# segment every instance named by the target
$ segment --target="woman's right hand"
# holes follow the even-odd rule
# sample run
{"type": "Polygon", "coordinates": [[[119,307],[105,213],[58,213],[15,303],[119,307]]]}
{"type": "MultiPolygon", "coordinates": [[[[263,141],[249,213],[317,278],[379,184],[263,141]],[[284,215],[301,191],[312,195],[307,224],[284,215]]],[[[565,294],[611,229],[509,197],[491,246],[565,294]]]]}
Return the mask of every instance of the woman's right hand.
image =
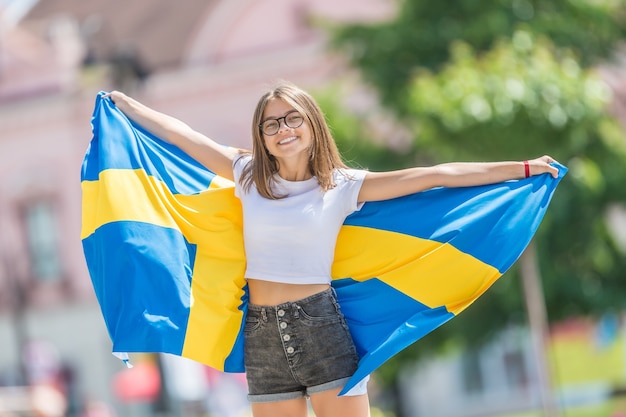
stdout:
{"type": "Polygon", "coordinates": [[[109,98],[115,105],[122,112],[129,118],[161,139],[178,147],[212,171],[221,176],[233,180],[232,163],[234,158],[238,155],[239,151],[233,148],[225,147],[193,129],[182,121],[164,113],[159,112],[147,106],[119,91],[114,90],[103,95],[102,98],[109,98]]]}
{"type": "Polygon", "coordinates": [[[110,98],[115,104],[116,100],[117,100],[126,95],[125,94],[119,91],[115,90],[112,91],[111,91],[102,95],[102,98],[110,98]]]}
{"type": "MultiPolygon", "coordinates": [[[[121,91],[113,90],[102,95],[102,98],[107,98],[111,100],[116,106],[116,107],[123,107],[123,104],[131,98],[125,94],[121,91]]],[[[123,111],[125,111],[121,108],[119,109],[123,111]]]]}

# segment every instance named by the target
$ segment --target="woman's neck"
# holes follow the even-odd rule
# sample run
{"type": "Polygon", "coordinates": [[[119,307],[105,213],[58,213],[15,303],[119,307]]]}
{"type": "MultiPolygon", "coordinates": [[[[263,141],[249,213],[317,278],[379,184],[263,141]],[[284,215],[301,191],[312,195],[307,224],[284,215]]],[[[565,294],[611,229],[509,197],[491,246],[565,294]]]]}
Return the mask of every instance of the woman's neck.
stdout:
{"type": "Polygon", "coordinates": [[[304,181],[309,179],[313,176],[310,170],[308,161],[281,160],[279,162],[279,166],[278,175],[283,179],[289,181],[304,181]]]}

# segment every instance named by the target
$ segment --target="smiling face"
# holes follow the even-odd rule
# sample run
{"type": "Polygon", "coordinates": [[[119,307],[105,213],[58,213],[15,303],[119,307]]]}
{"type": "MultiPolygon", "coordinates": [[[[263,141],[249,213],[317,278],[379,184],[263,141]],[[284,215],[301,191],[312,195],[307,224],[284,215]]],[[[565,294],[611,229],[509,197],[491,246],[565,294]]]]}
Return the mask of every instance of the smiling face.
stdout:
{"type": "Polygon", "coordinates": [[[316,177],[322,190],[329,190],[335,186],[333,173],[335,169],[345,167],[324,116],[319,106],[310,94],[291,83],[283,81],[261,96],[255,108],[252,120],[252,148],[253,161],[243,173],[241,183],[248,189],[253,183],[263,197],[272,199],[281,197],[274,195],[272,188],[275,173],[286,180],[295,181],[306,180],[312,176],[316,177]],[[276,131],[275,135],[264,135],[260,126],[269,119],[279,122],[279,129],[268,128],[269,133],[276,131]],[[298,120],[289,118],[289,113],[296,109],[304,117],[300,126],[298,120]]]}
{"type": "Polygon", "coordinates": [[[311,155],[311,148],[313,143],[311,129],[305,118],[303,123],[296,127],[289,127],[289,125],[294,126],[298,124],[296,109],[291,105],[280,99],[274,98],[269,100],[263,112],[261,123],[265,122],[269,119],[278,119],[279,126],[277,134],[272,135],[262,134],[263,140],[267,151],[277,159],[282,166],[286,161],[302,163],[308,165],[311,155]]]}

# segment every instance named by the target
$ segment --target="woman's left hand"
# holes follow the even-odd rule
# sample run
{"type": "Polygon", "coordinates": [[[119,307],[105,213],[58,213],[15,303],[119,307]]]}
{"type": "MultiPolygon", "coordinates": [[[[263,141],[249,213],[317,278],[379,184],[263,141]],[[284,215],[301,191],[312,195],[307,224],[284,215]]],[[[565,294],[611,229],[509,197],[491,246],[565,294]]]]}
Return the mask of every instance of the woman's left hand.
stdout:
{"type": "Polygon", "coordinates": [[[553,158],[547,155],[542,156],[542,157],[531,160],[525,161],[528,165],[528,176],[539,175],[545,173],[550,173],[554,178],[558,178],[559,169],[551,164],[558,161],[553,158]]]}

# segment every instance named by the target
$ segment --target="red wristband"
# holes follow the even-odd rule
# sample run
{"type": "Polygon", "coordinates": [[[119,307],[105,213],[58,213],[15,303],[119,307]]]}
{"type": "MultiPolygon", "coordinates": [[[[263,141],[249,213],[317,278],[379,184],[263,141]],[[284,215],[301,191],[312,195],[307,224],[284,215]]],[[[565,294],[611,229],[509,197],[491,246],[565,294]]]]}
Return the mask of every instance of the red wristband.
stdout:
{"type": "Polygon", "coordinates": [[[525,178],[529,178],[530,174],[530,169],[528,160],[525,160],[523,161],[525,173],[525,178]]]}

